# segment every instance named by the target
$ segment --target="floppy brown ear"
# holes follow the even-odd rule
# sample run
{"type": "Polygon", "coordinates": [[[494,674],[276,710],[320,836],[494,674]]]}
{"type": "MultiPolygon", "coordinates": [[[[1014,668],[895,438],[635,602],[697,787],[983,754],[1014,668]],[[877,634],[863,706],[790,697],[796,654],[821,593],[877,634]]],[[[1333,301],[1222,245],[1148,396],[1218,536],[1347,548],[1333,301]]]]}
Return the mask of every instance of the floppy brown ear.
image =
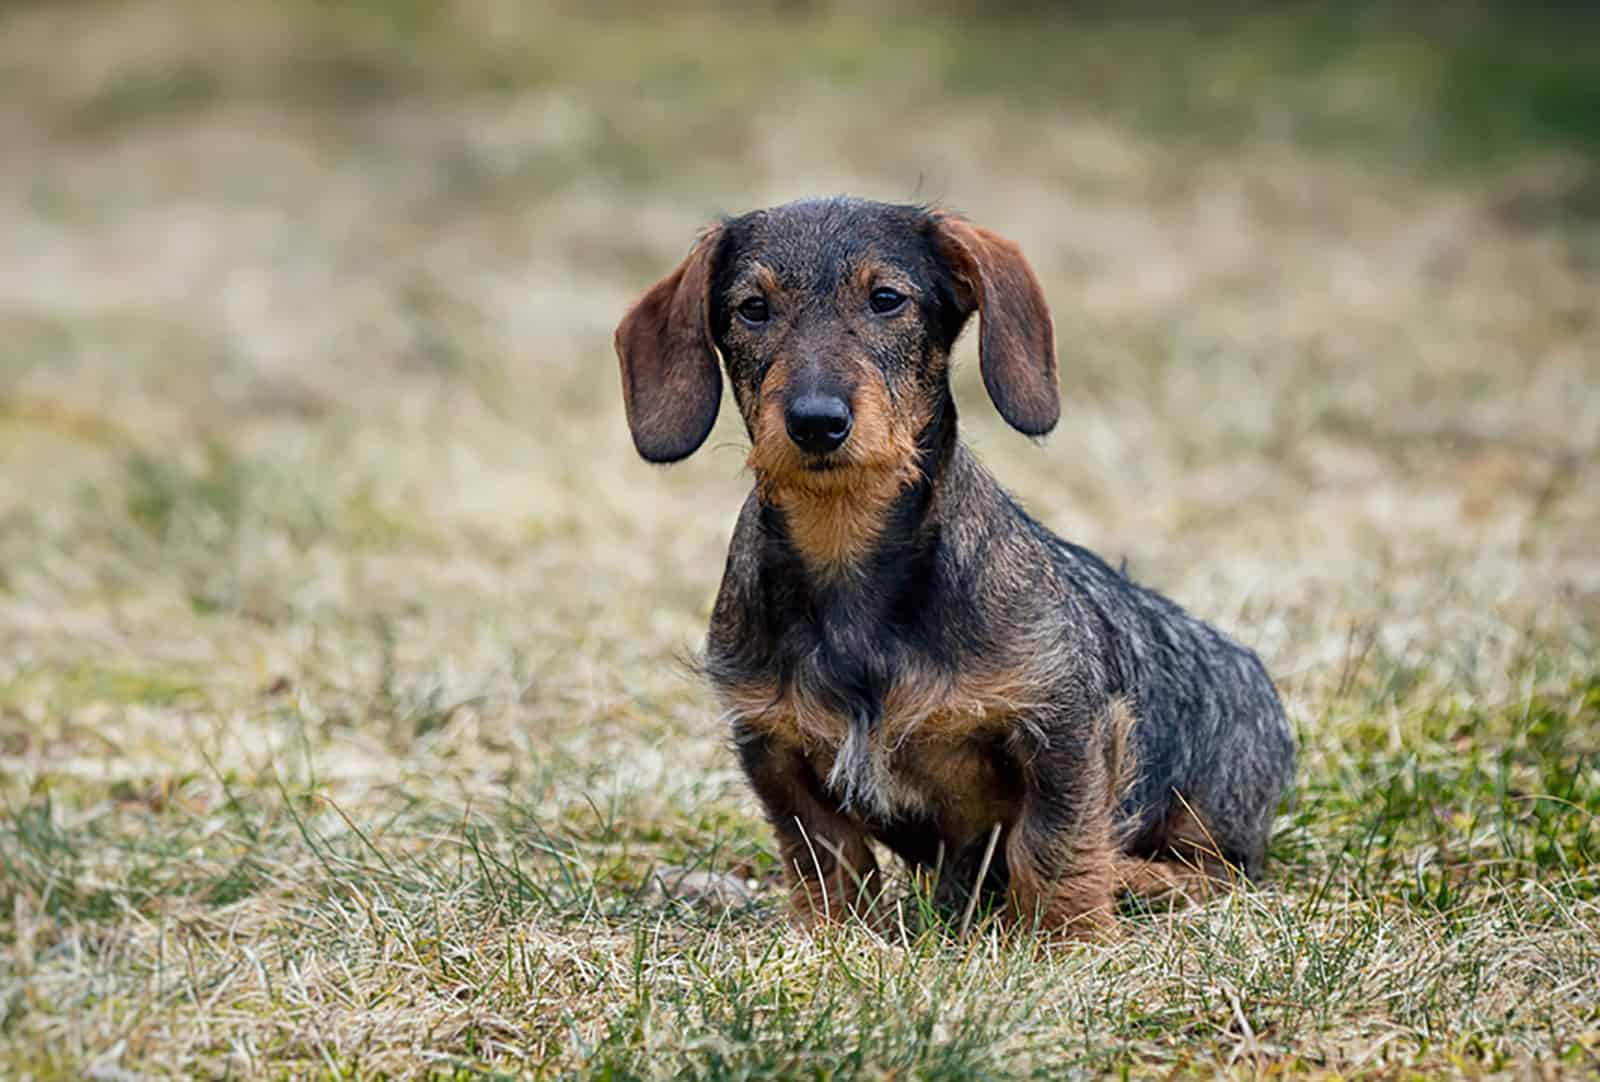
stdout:
{"type": "Polygon", "coordinates": [[[650,462],[669,463],[687,457],[703,443],[716,420],[721,398],[721,378],[710,326],[709,299],[712,265],[721,237],[719,229],[704,236],[678,268],[646,291],[621,320],[615,333],[615,346],[621,368],[625,411],[637,452],[650,462]]]}
{"type": "Polygon", "coordinates": [[[1033,437],[1048,433],[1059,420],[1059,399],[1053,326],[1041,286],[1015,242],[959,219],[944,217],[935,223],[938,249],[967,295],[962,304],[977,308],[980,316],[980,367],[986,389],[1002,417],[1015,429],[1033,437]]]}

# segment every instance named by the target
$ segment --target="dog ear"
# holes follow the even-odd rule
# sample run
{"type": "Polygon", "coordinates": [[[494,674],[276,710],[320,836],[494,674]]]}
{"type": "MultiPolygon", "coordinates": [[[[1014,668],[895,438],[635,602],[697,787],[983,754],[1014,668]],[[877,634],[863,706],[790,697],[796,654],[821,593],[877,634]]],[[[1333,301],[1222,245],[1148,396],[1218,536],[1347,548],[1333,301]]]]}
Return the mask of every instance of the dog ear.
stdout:
{"type": "Polygon", "coordinates": [[[1053,326],[1041,286],[1016,244],[987,230],[953,217],[940,217],[934,225],[937,250],[957,280],[959,299],[967,313],[976,308],[980,316],[980,367],[985,386],[999,413],[1011,426],[1030,436],[1041,436],[1052,430],[1059,418],[1059,398],[1053,326]]]}
{"type": "Polygon", "coordinates": [[[721,399],[721,377],[710,325],[709,300],[713,264],[722,239],[720,228],[705,234],[679,267],[647,290],[620,321],[614,338],[621,369],[625,411],[637,452],[650,462],[671,463],[687,457],[705,441],[716,419],[721,399]]]}

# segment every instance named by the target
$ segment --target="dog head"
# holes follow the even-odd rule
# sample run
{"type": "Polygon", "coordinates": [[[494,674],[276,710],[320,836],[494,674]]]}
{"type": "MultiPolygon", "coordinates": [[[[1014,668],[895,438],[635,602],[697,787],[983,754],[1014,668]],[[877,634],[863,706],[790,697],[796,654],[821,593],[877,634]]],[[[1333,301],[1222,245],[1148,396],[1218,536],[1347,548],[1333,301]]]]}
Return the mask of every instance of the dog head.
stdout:
{"type": "Polygon", "coordinates": [[[720,400],[719,353],[752,442],[751,464],[763,486],[804,490],[847,485],[873,473],[904,474],[914,454],[916,438],[948,392],[948,352],[971,314],[981,316],[980,366],[987,391],[1005,421],[1028,435],[1042,435],[1055,425],[1059,412],[1053,332],[1042,290],[1016,244],[958,218],[920,207],[833,198],[798,202],[729,219],[706,233],[679,267],[647,291],[622,320],[616,335],[628,418],[638,453],[651,462],[675,462],[696,450],[712,428],[720,400]]]}

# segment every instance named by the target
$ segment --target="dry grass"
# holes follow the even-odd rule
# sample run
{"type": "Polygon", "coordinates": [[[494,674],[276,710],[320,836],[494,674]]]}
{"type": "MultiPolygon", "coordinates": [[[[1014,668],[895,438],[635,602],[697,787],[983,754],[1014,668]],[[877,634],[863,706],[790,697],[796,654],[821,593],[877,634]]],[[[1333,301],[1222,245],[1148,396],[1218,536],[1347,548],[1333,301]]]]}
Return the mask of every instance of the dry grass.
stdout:
{"type": "Polygon", "coordinates": [[[478,0],[441,19],[430,5],[177,3],[16,5],[0,15],[0,691],[0,1074],[23,1078],[477,1076],[940,1078],[1131,1074],[1520,1075],[1600,1070],[1600,317],[1600,176],[1591,158],[1549,142],[1484,144],[1462,165],[1428,48],[1401,32],[1312,66],[1278,50],[1293,22],[1201,40],[1180,23],[978,24],[802,12],[783,24],[713,10],[653,22],[478,0]],[[707,695],[675,659],[699,641],[742,489],[740,436],[727,409],[711,450],[667,472],[637,462],[625,434],[608,334],[625,304],[715,212],[838,190],[945,201],[1024,243],[1056,307],[1063,364],[1065,423],[1042,447],[1002,429],[967,362],[957,383],[966,433],[994,470],[1052,527],[1109,555],[1258,647],[1279,679],[1304,746],[1300,794],[1281,819],[1266,888],[1182,913],[1133,913],[1124,943],[1038,955],[986,932],[961,945],[909,915],[903,943],[851,929],[811,941],[785,928],[776,891],[720,914],[651,891],[652,867],[691,864],[767,882],[774,862],[707,695]]]}

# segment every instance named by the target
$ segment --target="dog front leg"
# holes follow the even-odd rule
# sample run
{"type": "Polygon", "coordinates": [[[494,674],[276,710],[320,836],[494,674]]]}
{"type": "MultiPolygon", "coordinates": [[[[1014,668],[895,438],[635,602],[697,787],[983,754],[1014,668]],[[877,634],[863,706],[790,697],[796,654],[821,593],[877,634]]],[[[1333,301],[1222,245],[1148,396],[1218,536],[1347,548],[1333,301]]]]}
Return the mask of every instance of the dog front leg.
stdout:
{"type": "Polygon", "coordinates": [[[851,913],[866,919],[881,915],[875,912],[883,882],[862,825],[844,815],[823,791],[813,769],[800,749],[758,731],[735,725],[735,735],[741,764],[775,831],[794,918],[803,925],[841,920],[851,913]]]}
{"type": "Polygon", "coordinates": [[[1021,813],[1006,835],[1005,850],[1009,879],[1008,914],[1017,928],[1073,938],[1105,938],[1116,932],[1114,897],[1116,886],[1109,792],[1110,781],[1098,737],[1071,739],[1056,735],[1049,746],[1041,749],[1024,768],[1025,790],[1021,813]]]}

